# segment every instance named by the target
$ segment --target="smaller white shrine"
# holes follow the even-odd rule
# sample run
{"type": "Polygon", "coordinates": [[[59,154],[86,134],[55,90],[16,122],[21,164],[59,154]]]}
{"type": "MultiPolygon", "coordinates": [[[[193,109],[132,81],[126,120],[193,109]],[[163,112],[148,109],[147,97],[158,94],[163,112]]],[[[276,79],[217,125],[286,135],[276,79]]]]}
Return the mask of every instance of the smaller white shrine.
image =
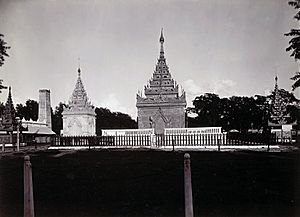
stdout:
{"type": "Polygon", "coordinates": [[[88,98],[81,79],[81,71],[78,67],[78,77],[75,88],[69,101],[68,106],[64,108],[63,114],[63,129],[62,134],[65,136],[96,136],[96,131],[95,127],[96,125],[96,115],[95,110],[88,98]]]}

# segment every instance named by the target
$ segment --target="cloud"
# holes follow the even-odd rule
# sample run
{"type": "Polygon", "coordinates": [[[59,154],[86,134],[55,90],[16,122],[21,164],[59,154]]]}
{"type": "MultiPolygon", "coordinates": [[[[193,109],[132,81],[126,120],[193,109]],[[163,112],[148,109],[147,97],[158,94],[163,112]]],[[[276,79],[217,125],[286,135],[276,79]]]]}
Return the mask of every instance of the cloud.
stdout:
{"type": "Polygon", "coordinates": [[[113,112],[121,112],[127,114],[128,114],[133,118],[135,119],[136,117],[136,112],[134,109],[130,109],[122,105],[120,101],[118,99],[115,93],[110,93],[100,102],[95,101],[96,106],[97,106],[110,109],[113,112]]]}
{"type": "Polygon", "coordinates": [[[271,94],[272,90],[268,89],[266,89],[263,91],[263,95],[267,96],[271,94]]]}
{"type": "MultiPolygon", "coordinates": [[[[1,90],[0,97],[0,102],[1,102],[5,105],[6,102],[8,97],[8,89],[3,89],[5,90],[1,90]]],[[[16,104],[25,104],[25,101],[21,100],[21,98],[19,98],[12,90],[12,98],[14,106],[16,106],[16,104]]],[[[36,100],[35,98],[34,100],[36,100]]]]}
{"type": "Polygon", "coordinates": [[[192,102],[195,98],[195,97],[205,93],[203,92],[205,92],[201,86],[197,84],[196,84],[194,80],[190,79],[188,79],[182,83],[182,87],[183,87],[186,93],[187,101],[187,106],[190,107],[192,106],[192,102]]]}
{"type": "Polygon", "coordinates": [[[235,95],[237,95],[236,88],[236,82],[232,81],[234,80],[226,79],[228,80],[223,80],[215,81],[211,86],[212,92],[217,94],[222,97],[227,97],[235,95]]]}
{"type": "Polygon", "coordinates": [[[186,94],[191,95],[198,95],[203,94],[203,92],[202,88],[195,83],[194,80],[191,79],[187,79],[189,80],[184,81],[182,85],[184,89],[186,92],[186,94]]]}
{"type": "Polygon", "coordinates": [[[213,93],[217,94],[221,97],[228,97],[233,95],[237,95],[236,88],[236,82],[232,80],[227,79],[225,80],[218,80],[211,83],[208,83],[202,82],[199,86],[194,80],[191,79],[184,81],[182,85],[185,91],[186,91],[187,99],[188,106],[192,106],[192,102],[195,98],[197,96],[202,95],[205,93],[213,93]]]}

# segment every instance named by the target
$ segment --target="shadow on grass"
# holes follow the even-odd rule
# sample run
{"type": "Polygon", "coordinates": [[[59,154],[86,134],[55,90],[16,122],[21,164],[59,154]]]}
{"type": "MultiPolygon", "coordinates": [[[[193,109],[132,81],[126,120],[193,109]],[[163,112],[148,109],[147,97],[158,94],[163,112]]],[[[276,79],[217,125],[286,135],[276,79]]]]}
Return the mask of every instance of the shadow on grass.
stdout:
{"type": "MultiPolygon", "coordinates": [[[[32,156],[35,208],[36,216],[75,216],[108,216],[112,217],[121,216],[184,216],[183,171],[183,152],[137,151],[133,152],[105,150],[107,151],[94,151],[64,152],[52,151],[37,153],[32,156]]],[[[195,216],[299,216],[299,203],[300,163],[299,152],[279,153],[251,152],[191,152],[192,179],[195,216]]],[[[23,160],[20,156],[15,158],[4,158],[0,160],[0,210],[1,216],[23,216],[23,160]]]]}

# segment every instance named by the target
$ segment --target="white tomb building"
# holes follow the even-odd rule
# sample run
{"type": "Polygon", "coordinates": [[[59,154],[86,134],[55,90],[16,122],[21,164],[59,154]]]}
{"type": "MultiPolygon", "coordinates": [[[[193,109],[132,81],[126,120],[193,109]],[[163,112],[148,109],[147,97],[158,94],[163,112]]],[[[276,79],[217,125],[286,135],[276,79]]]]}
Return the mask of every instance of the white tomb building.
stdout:
{"type": "Polygon", "coordinates": [[[78,67],[78,77],[75,88],[69,101],[68,106],[64,108],[63,114],[63,129],[62,134],[65,136],[96,136],[96,131],[95,127],[96,125],[96,115],[95,110],[88,98],[81,79],[81,71],[78,67]]]}

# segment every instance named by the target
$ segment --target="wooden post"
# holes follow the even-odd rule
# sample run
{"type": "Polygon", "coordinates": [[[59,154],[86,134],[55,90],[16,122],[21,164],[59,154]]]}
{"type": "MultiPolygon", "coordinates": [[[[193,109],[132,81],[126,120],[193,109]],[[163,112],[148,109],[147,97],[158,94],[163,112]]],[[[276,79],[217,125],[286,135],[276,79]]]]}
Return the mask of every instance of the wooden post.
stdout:
{"type": "Polygon", "coordinates": [[[30,161],[30,157],[28,155],[24,157],[24,217],[34,217],[34,207],[33,192],[32,173],[32,169],[30,161]]]}
{"type": "Polygon", "coordinates": [[[13,132],[9,132],[10,138],[10,143],[12,144],[13,150],[14,152],[15,150],[15,144],[13,142],[13,132]]]}
{"type": "Polygon", "coordinates": [[[19,123],[19,119],[17,119],[17,150],[19,153],[20,149],[20,136],[19,129],[20,131],[19,123]]]}
{"type": "Polygon", "coordinates": [[[184,158],[184,186],[185,204],[185,217],[193,217],[193,204],[192,189],[191,176],[190,159],[190,155],[187,153],[185,153],[184,158]]]}

